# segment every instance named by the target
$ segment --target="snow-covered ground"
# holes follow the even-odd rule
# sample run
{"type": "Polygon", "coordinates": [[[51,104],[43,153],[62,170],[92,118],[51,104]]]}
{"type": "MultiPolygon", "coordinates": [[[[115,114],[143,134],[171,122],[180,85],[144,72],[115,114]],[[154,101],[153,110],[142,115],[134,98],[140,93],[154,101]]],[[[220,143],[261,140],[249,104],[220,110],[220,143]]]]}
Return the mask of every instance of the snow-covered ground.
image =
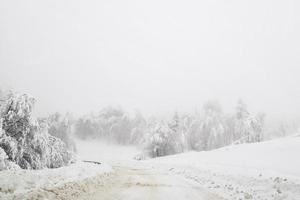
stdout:
{"type": "Polygon", "coordinates": [[[260,143],[246,144],[226,147],[212,151],[204,152],[193,152],[154,159],[147,161],[148,165],[152,165],[155,167],[164,167],[175,174],[180,175],[199,183],[203,187],[226,199],[287,199],[296,200],[300,199],[300,161],[299,157],[300,149],[300,135],[297,135],[289,137],[260,143]]]}
{"type": "Polygon", "coordinates": [[[28,199],[70,199],[77,196],[77,194],[87,190],[87,189],[91,183],[96,184],[100,181],[94,181],[95,177],[101,177],[102,180],[112,171],[111,167],[105,164],[98,165],[90,163],[79,162],[70,166],[54,169],[32,170],[8,170],[0,171],[0,199],[21,199],[19,200],[28,199]]]}
{"type": "Polygon", "coordinates": [[[241,199],[288,200],[300,200],[300,161],[297,156],[300,151],[300,135],[293,136],[259,143],[235,145],[226,147],[211,151],[203,152],[191,152],[141,161],[132,160],[134,156],[139,153],[138,149],[131,147],[112,146],[96,142],[92,143],[84,142],[81,143],[82,147],[90,148],[88,150],[79,150],[82,158],[111,160],[115,173],[104,187],[86,199],[138,199],[142,198],[163,199],[169,198],[174,199],[208,199],[213,200],[220,199],[237,200],[241,199]],[[97,156],[88,154],[92,151],[102,151],[97,156]]]}
{"type": "Polygon", "coordinates": [[[241,175],[246,175],[283,176],[295,179],[300,179],[300,161],[299,157],[300,149],[300,135],[295,135],[293,136],[287,137],[264,142],[229,146],[212,151],[202,152],[192,152],[180,154],[172,156],[162,157],[155,159],[151,161],[163,163],[171,165],[192,166],[201,169],[209,169],[215,171],[238,176],[241,175]]]}
{"type": "Polygon", "coordinates": [[[110,145],[103,142],[93,141],[83,141],[80,140],[76,141],[79,148],[79,159],[90,161],[97,161],[101,163],[100,165],[83,162],[78,162],[69,166],[55,169],[31,170],[20,170],[22,169],[0,171],[0,199],[21,199],[19,200],[28,199],[79,199],[83,198],[82,195],[92,193],[96,191],[96,189],[105,184],[109,178],[113,173],[113,169],[108,163],[112,163],[116,164],[123,161],[123,162],[133,160],[134,155],[136,155],[138,151],[135,147],[130,147],[110,145]]]}
{"type": "Polygon", "coordinates": [[[76,141],[78,148],[79,157],[84,160],[99,161],[102,165],[96,165],[88,163],[81,163],[58,169],[31,171],[20,170],[0,172],[0,199],[27,199],[127,199],[188,199],[219,200],[223,199],[232,200],[248,199],[263,200],[300,200],[300,161],[297,156],[300,151],[300,135],[294,136],[258,143],[230,146],[207,152],[192,152],[140,161],[133,159],[141,151],[134,147],[111,145],[106,143],[93,141],[76,141]],[[103,164],[108,162],[112,167],[103,164]]]}

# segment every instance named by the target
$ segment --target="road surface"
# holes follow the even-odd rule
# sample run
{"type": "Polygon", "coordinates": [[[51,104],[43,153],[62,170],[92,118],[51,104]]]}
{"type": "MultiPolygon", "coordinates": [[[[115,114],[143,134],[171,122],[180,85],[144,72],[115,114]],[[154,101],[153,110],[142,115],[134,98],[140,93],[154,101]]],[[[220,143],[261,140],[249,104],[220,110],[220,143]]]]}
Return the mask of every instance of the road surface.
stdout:
{"type": "Polygon", "coordinates": [[[133,168],[122,166],[113,166],[115,172],[105,184],[98,187],[94,193],[90,193],[80,197],[80,199],[103,200],[161,200],[167,200],[165,199],[173,200],[177,199],[180,200],[187,199],[196,200],[217,200],[224,199],[214,194],[209,192],[196,182],[179,175],[175,175],[166,170],[159,170],[152,168],[137,167],[133,168]]]}

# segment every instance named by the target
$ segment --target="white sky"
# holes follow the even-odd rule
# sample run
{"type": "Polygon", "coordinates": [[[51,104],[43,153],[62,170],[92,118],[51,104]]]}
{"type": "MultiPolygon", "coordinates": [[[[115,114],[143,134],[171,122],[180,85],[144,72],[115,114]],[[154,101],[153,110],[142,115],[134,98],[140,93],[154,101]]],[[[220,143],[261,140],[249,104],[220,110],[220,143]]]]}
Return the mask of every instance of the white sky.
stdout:
{"type": "Polygon", "coordinates": [[[153,0],[149,1],[141,0],[132,1],[116,0],[89,0],[85,1],[73,0],[0,0],[0,84],[11,87],[18,91],[32,94],[38,101],[36,107],[37,113],[41,115],[56,111],[70,111],[81,114],[93,110],[98,110],[107,105],[120,105],[126,108],[137,108],[146,113],[166,112],[174,110],[189,111],[202,106],[203,101],[210,99],[219,99],[225,108],[233,108],[240,96],[254,112],[261,110],[271,114],[300,114],[300,2],[296,0],[186,0],[153,0]]]}

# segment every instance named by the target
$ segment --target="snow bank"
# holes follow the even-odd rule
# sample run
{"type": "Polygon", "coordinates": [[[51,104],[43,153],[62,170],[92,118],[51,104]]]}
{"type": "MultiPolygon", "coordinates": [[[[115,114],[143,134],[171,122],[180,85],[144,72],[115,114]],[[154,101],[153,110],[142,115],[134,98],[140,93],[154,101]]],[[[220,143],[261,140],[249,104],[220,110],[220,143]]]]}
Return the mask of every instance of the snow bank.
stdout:
{"type": "Polygon", "coordinates": [[[112,170],[110,166],[103,164],[99,165],[88,163],[79,162],[70,166],[54,169],[32,170],[8,170],[0,171],[0,199],[31,199],[27,195],[32,195],[36,190],[42,196],[41,190],[47,191],[51,190],[52,191],[67,184],[71,183],[75,183],[77,184],[91,178],[96,177],[101,175],[105,176],[109,174],[112,170]]]}
{"type": "Polygon", "coordinates": [[[259,143],[245,144],[230,146],[211,151],[203,152],[194,152],[186,153],[154,159],[156,162],[168,164],[176,166],[180,165],[183,166],[195,167],[201,169],[208,169],[212,171],[235,175],[254,175],[256,176],[261,174],[271,176],[280,175],[300,179],[300,161],[299,157],[300,149],[300,134],[288,137],[259,143]]]}

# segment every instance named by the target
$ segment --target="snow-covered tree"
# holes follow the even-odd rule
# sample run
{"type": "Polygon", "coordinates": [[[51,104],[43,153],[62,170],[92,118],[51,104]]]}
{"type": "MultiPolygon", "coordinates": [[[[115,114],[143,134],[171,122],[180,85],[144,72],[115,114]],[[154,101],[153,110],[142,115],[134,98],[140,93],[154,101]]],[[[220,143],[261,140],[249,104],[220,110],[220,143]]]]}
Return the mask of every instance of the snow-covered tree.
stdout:
{"type": "Polygon", "coordinates": [[[223,138],[224,145],[229,145],[233,143],[234,141],[238,139],[235,135],[235,125],[236,119],[235,115],[231,114],[228,114],[224,116],[223,125],[224,123],[224,140],[223,138]]]}
{"type": "Polygon", "coordinates": [[[189,126],[187,130],[187,138],[189,149],[194,150],[203,150],[203,146],[202,142],[201,133],[200,126],[201,128],[201,121],[198,116],[194,116],[189,124],[189,126]]]}
{"type": "Polygon", "coordinates": [[[131,120],[132,128],[130,135],[130,143],[133,144],[139,145],[144,142],[147,125],[147,123],[146,121],[140,112],[136,111],[135,114],[134,118],[131,120]]]}
{"type": "Polygon", "coordinates": [[[23,94],[24,95],[15,94],[10,96],[1,107],[1,116],[0,114],[2,130],[0,138],[0,148],[5,151],[8,160],[15,163],[23,169],[40,169],[46,167],[59,167],[68,164],[73,158],[72,153],[67,150],[65,145],[61,140],[57,139],[51,143],[51,137],[48,133],[48,129],[44,126],[39,124],[36,119],[32,117],[32,110],[34,105],[35,99],[29,95],[23,94]],[[54,164],[55,159],[53,159],[57,154],[63,157],[64,163],[54,164]],[[53,146],[59,146],[59,148],[53,149],[53,146]]]}
{"type": "Polygon", "coordinates": [[[115,141],[120,144],[128,144],[130,140],[130,136],[132,128],[131,125],[129,117],[127,115],[123,115],[123,116],[117,119],[116,119],[115,123],[111,126],[110,131],[110,135],[114,140],[115,141]]]}
{"type": "Polygon", "coordinates": [[[187,126],[185,124],[187,134],[186,135],[187,139],[190,149],[199,151],[204,150],[208,150],[220,147],[225,145],[225,132],[224,119],[221,106],[217,101],[207,101],[203,106],[202,114],[198,113],[194,115],[188,117],[185,123],[187,126]]]}
{"type": "Polygon", "coordinates": [[[100,131],[100,127],[97,132],[97,125],[94,119],[88,116],[86,116],[78,119],[75,123],[74,131],[74,135],[78,136],[81,139],[93,138],[97,138],[98,136],[98,134],[96,134],[100,131]]]}
{"type": "Polygon", "coordinates": [[[204,112],[204,116],[201,125],[200,130],[201,134],[201,138],[203,146],[202,145],[203,150],[208,150],[216,148],[223,146],[224,133],[224,129],[223,122],[221,105],[216,101],[209,101],[204,104],[203,108],[204,112]]]}
{"type": "Polygon", "coordinates": [[[75,152],[76,150],[76,146],[74,141],[71,137],[71,123],[69,118],[68,115],[64,116],[58,113],[56,113],[54,114],[49,116],[47,120],[46,120],[48,124],[48,130],[49,134],[58,138],[62,140],[66,145],[68,149],[75,152]]]}
{"type": "Polygon", "coordinates": [[[143,140],[145,132],[147,125],[146,121],[141,114],[137,112],[133,115],[123,111],[120,107],[106,107],[100,111],[98,115],[92,114],[78,119],[75,124],[75,129],[74,131],[76,135],[83,139],[90,138],[94,138],[107,140],[113,142],[120,144],[138,144],[143,140]]]}
{"type": "Polygon", "coordinates": [[[236,108],[236,118],[234,136],[235,142],[240,143],[246,143],[257,142],[261,141],[262,135],[263,122],[262,119],[257,119],[259,118],[255,117],[248,112],[246,105],[240,99],[236,108]]]}
{"type": "Polygon", "coordinates": [[[163,122],[159,122],[152,125],[148,128],[147,135],[147,141],[146,146],[145,148],[148,154],[152,157],[156,157],[168,155],[177,153],[182,152],[180,141],[178,137],[178,133],[172,129],[168,123],[163,122]]]}
{"type": "Polygon", "coordinates": [[[181,152],[185,151],[187,145],[186,144],[186,136],[184,132],[183,121],[179,116],[180,115],[176,112],[175,112],[172,119],[171,120],[168,124],[170,129],[173,131],[172,135],[176,141],[176,150],[177,152],[181,152]]]}
{"type": "MultiPolygon", "coordinates": [[[[8,156],[4,150],[0,147],[0,171],[3,170],[15,168],[20,168],[17,165],[10,161],[9,162],[8,156]]],[[[2,120],[0,117],[0,138],[3,138],[4,136],[4,132],[2,128],[2,120]]]]}

